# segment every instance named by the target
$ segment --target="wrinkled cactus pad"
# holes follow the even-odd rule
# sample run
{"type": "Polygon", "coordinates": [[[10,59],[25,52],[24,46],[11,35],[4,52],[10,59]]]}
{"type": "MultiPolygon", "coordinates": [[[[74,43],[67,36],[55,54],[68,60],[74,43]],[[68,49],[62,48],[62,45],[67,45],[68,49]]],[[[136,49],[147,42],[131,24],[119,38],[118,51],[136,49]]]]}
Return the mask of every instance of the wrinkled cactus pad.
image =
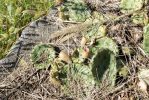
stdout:
{"type": "Polygon", "coordinates": [[[73,0],[68,0],[61,8],[64,13],[64,16],[67,16],[70,21],[84,21],[91,16],[90,13],[90,11],[88,7],[84,2],[83,0],[75,0],[71,1],[73,0]]]}
{"type": "Polygon", "coordinates": [[[149,23],[148,25],[144,27],[144,31],[143,38],[144,38],[143,43],[143,48],[145,52],[145,53],[149,55],[149,23]]]}
{"type": "Polygon", "coordinates": [[[121,0],[121,2],[120,6],[122,9],[120,10],[124,13],[128,13],[131,12],[136,11],[142,8],[144,1],[145,0],[121,0]]]}
{"type": "Polygon", "coordinates": [[[53,46],[45,44],[38,44],[40,45],[36,45],[32,51],[31,55],[31,59],[33,63],[35,66],[36,67],[40,69],[42,69],[48,67],[49,67],[50,63],[53,62],[54,58],[55,60],[56,54],[55,56],[56,52],[57,51],[55,51],[53,46]]]}
{"type": "Polygon", "coordinates": [[[94,56],[93,55],[93,60],[91,65],[92,67],[92,73],[96,82],[101,82],[106,79],[107,80],[107,84],[111,86],[114,86],[115,84],[116,75],[117,71],[116,64],[116,59],[114,54],[110,49],[104,48],[100,48],[102,49],[97,49],[97,50],[94,56]]]}
{"type": "Polygon", "coordinates": [[[100,48],[106,48],[110,50],[116,55],[117,55],[119,51],[118,50],[118,46],[117,45],[111,38],[107,37],[103,37],[103,38],[97,40],[97,46],[95,47],[100,48]]]}

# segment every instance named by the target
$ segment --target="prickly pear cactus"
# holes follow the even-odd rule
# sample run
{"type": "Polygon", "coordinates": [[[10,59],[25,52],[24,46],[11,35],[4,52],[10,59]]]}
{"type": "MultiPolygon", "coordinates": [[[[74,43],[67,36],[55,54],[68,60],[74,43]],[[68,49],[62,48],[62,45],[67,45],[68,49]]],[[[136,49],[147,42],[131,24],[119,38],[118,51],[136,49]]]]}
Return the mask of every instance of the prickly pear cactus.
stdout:
{"type": "Polygon", "coordinates": [[[59,86],[65,84],[67,84],[67,80],[68,82],[67,78],[68,70],[67,72],[68,67],[69,66],[64,64],[64,63],[56,62],[58,63],[54,63],[51,65],[50,78],[50,82],[54,85],[59,86]]]}
{"type": "Polygon", "coordinates": [[[106,36],[106,26],[98,24],[96,24],[92,26],[90,31],[86,34],[87,36],[87,37],[91,38],[95,36],[106,36]]]}
{"type": "Polygon", "coordinates": [[[108,85],[113,86],[115,85],[116,74],[117,72],[116,63],[116,59],[114,54],[111,50],[102,48],[102,49],[97,50],[97,51],[93,58],[91,66],[92,66],[92,73],[96,82],[103,82],[101,81],[106,80],[108,85]]]}
{"type": "Polygon", "coordinates": [[[118,54],[118,49],[117,45],[111,38],[107,37],[103,37],[103,38],[97,40],[97,44],[96,48],[106,48],[110,50],[116,55],[118,54]]]}
{"type": "Polygon", "coordinates": [[[121,2],[120,6],[122,9],[120,10],[124,13],[127,13],[135,11],[141,9],[143,5],[144,1],[145,0],[121,0],[121,2]]]}
{"type": "Polygon", "coordinates": [[[147,53],[149,56],[149,23],[148,25],[144,27],[143,41],[143,48],[146,54],[147,53]]]}
{"type": "Polygon", "coordinates": [[[116,57],[118,53],[118,48],[116,44],[112,39],[107,37],[104,37],[98,40],[97,41],[97,46],[94,48],[97,48],[92,51],[95,52],[93,59],[92,71],[94,74],[93,73],[94,77],[96,77],[99,82],[105,80],[107,80],[107,84],[111,86],[114,86],[115,84],[117,70],[116,63],[116,57]]]}
{"type": "MultiPolygon", "coordinates": [[[[71,68],[72,75],[75,81],[76,80],[81,80],[81,81],[85,87],[92,87],[96,85],[98,85],[104,80],[106,80],[108,85],[112,87],[115,85],[116,75],[117,71],[116,64],[116,56],[118,52],[117,47],[115,43],[112,39],[106,37],[104,38],[102,39],[97,41],[98,43],[96,47],[94,47],[90,48],[92,53],[89,54],[91,54],[90,57],[85,60],[88,60],[87,63],[81,62],[82,60],[79,56],[74,58],[73,59],[73,66],[71,68]],[[102,40],[104,39],[104,41],[102,40]],[[110,47],[111,46],[113,47],[110,47]]],[[[78,52],[80,53],[79,50],[78,52]]]]}
{"type": "Polygon", "coordinates": [[[137,24],[146,25],[147,25],[148,21],[147,13],[146,12],[142,12],[140,13],[136,14],[138,13],[134,13],[132,17],[131,16],[133,23],[137,24]]]}
{"type": "Polygon", "coordinates": [[[84,85],[82,86],[88,87],[96,85],[95,84],[95,82],[92,72],[91,68],[92,70],[91,66],[84,65],[83,63],[81,64],[77,63],[77,65],[75,62],[74,66],[73,66],[71,71],[73,76],[74,76],[74,80],[81,80],[82,84],[84,85]]]}
{"type": "Polygon", "coordinates": [[[93,54],[91,66],[92,66],[92,71],[93,75],[96,80],[96,81],[100,82],[106,79],[107,81],[108,79],[108,81],[107,85],[108,84],[112,86],[116,85],[115,84],[116,75],[117,71],[116,64],[116,57],[118,53],[118,49],[116,44],[112,39],[107,37],[104,37],[96,41],[97,43],[97,45],[92,50],[93,54]]]}
{"type": "Polygon", "coordinates": [[[40,45],[36,45],[32,51],[31,55],[31,59],[33,63],[35,66],[36,67],[40,69],[42,69],[48,67],[49,67],[50,63],[54,61],[56,54],[55,56],[56,52],[57,51],[55,51],[53,46],[45,44],[38,44],[40,45]]]}
{"type": "Polygon", "coordinates": [[[62,12],[64,12],[64,16],[67,16],[70,21],[84,21],[88,18],[90,17],[90,11],[87,6],[84,2],[83,0],[67,0],[65,4],[64,2],[64,4],[61,8],[62,12]]]}

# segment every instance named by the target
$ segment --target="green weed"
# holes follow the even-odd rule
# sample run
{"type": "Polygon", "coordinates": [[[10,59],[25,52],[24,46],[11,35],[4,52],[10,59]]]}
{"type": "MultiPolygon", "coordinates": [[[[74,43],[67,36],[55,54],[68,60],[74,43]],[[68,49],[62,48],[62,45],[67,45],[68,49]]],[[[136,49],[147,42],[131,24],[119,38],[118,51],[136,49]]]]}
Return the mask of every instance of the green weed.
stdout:
{"type": "Polygon", "coordinates": [[[0,7],[0,59],[4,57],[5,56],[12,45],[16,40],[18,37],[20,31],[30,22],[34,20],[47,13],[49,9],[52,5],[53,4],[51,0],[1,0],[0,7]]]}

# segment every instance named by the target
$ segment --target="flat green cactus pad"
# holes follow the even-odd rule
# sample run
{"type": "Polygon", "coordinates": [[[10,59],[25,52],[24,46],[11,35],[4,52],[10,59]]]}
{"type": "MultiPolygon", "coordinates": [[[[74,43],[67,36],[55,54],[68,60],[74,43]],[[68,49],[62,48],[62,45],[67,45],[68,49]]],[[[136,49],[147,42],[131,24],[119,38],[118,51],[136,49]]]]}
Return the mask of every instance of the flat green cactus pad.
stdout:
{"type": "Polygon", "coordinates": [[[84,21],[91,16],[90,14],[90,10],[89,10],[87,5],[85,4],[83,0],[68,0],[64,5],[62,8],[63,12],[64,10],[64,15],[67,16],[68,16],[69,20],[74,21],[84,21]]]}
{"type": "Polygon", "coordinates": [[[121,0],[121,2],[120,6],[122,9],[120,10],[124,13],[127,13],[135,11],[141,9],[143,5],[144,1],[145,0],[121,0]]]}
{"type": "Polygon", "coordinates": [[[114,54],[111,50],[102,48],[102,49],[97,50],[96,54],[94,55],[92,65],[91,64],[92,68],[92,73],[94,77],[94,78],[97,82],[101,82],[101,81],[106,79],[107,80],[109,85],[114,86],[115,84],[116,75],[117,71],[116,64],[116,59],[114,54]]]}
{"type": "Polygon", "coordinates": [[[52,61],[54,60],[56,55],[55,56],[56,51],[55,51],[53,46],[44,44],[38,44],[40,45],[36,45],[32,51],[31,55],[31,59],[33,63],[35,66],[36,67],[40,69],[42,69],[49,66],[52,61]]]}
{"type": "Polygon", "coordinates": [[[111,38],[107,37],[104,37],[98,40],[97,41],[97,46],[95,47],[100,48],[106,48],[110,50],[116,55],[118,54],[118,49],[117,45],[111,38]]]}
{"type": "Polygon", "coordinates": [[[148,25],[144,27],[144,30],[143,39],[144,37],[143,42],[143,48],[146,54],[147,53],[149,56],[149,23],[148,25]]]}
{"type": "Polygon", "coordinates": [[[143,12],[139,13],[140,14],[135,13],[133,14],[132,19],[133,23],[138,24],[145,25],[149,22],[148,21],[147,13],[143,12]]]}

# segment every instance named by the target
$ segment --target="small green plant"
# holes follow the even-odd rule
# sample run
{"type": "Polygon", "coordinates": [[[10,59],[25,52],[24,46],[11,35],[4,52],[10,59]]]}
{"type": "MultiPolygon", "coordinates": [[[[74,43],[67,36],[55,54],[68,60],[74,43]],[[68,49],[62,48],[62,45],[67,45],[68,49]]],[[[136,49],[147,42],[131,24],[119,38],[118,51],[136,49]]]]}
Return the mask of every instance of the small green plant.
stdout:
{"type": "Polygon", "coordinates": [[[20,32],[28,23],[38,18],[44,14],[48,14],[47,13],[49,9],[53,4],[53,0],[19,0],[1,0],[0,7],[0,59],[4,57],[7,53],[10,48],[15,41],[17,39],[20,32]]]}

